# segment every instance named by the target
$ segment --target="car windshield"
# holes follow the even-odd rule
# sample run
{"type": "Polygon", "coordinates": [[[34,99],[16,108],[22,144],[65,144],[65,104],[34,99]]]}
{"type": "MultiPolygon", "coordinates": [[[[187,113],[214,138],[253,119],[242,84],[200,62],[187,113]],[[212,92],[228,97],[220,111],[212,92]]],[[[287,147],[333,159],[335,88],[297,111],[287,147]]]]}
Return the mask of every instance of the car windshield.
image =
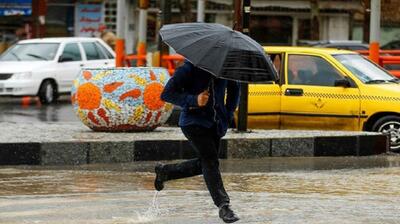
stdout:
{"type": "Polygon", "coordinates": [[[364,83],[370,84],[377,83],[384,83],[397,82],[398,79],[391,75],[385,70],[376,65],[362,56],[357,54],[342,54],[333,56],[340,62],[349,70],[360,80],[364,83]]]}
{"type": "Polygon", "coordinates": [[[12,47],[0,56],[0,61],[48,61],[54,59],[59,45],[58,43],[30,43],[28,44],[17,44],[12,47]]]}

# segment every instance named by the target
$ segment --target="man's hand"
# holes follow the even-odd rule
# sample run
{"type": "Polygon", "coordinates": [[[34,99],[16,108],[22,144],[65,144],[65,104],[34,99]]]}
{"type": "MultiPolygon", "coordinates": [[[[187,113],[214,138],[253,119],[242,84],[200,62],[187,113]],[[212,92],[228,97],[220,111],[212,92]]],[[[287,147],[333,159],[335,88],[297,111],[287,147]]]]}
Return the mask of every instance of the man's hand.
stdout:
{"type": "Polygon", "coordinates": [[[208,90],[206,90],[204,91],[198,95],[197,100],[198,106],[201,107],[205,106],[207,103],[209,98],[209,94],[208,90]]]}

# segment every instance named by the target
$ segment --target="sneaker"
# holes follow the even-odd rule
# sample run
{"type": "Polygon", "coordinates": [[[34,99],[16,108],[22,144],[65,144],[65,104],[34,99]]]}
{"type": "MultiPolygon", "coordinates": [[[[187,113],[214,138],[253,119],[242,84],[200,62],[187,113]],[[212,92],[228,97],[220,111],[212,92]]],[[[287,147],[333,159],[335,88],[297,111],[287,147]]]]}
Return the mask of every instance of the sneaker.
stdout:
{"type": "Polygon", "coordinates": [[[228,204],[227,204],[220,207],[219,212],[219,217],[226,223],[233,223],[239,220],[240,218],[233,212],[228,204]]]}
{"type": "Polygon", "coordinates": [[[165,175],[163,172],[163,169],[164,165],[160,163],[155,166],[155,170],[156,178],[155,176],[154,186],[157,191],[161,191],[164,187],[164,183],[162,183],[166,180],[165,175]]]}

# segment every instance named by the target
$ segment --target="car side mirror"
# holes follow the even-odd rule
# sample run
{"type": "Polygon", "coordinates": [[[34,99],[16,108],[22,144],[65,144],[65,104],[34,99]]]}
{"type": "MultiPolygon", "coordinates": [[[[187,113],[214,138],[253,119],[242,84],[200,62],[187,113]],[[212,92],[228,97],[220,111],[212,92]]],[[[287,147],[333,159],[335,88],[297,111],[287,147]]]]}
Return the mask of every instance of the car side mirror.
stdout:
{"type": "Polygon", "coordinates": [[[351,84],[349,80],[345,79],[337,79],[339,80],[335,80],[334,85],[335,86],[342,87],[346,87],[344,88],[348,87],[351,87],[351,84]]]}
{"type": "Polygon", "coordinates": [[[62,63],[63,62],[68,62],[73,61],[73,58],[70,57],[60,56],[58,62],[62,63]]]}

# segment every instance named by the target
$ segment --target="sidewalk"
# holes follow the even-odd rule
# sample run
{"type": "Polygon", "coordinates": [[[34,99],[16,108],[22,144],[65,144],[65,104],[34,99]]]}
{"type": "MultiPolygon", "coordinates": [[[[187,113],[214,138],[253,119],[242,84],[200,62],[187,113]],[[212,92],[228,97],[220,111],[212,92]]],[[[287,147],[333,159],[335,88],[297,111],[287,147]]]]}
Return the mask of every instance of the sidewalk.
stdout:
{"type": "MultiPolygon", "coordinates": [[[[41,165],[72,165],[96,163],[117,163],[150,160],[164,160],[185,159],[195,157],[195,153],[178,128],[161,127],[152,132],[130,133],[116,133],[94,132],[79,122],[61,123],[22,123],[0,122],[0,165],[30,164],[41,165]]],[[[379,133],[361,132],[323,131],[275,130],[253,130],[249,133],[235,133],[230,131],[222,141],[220,157],[228,159],[255,158],[274,156],[359,156],[379,154],[387,152],[389,148],[389,141],[388,137],[379,133]]]]}

